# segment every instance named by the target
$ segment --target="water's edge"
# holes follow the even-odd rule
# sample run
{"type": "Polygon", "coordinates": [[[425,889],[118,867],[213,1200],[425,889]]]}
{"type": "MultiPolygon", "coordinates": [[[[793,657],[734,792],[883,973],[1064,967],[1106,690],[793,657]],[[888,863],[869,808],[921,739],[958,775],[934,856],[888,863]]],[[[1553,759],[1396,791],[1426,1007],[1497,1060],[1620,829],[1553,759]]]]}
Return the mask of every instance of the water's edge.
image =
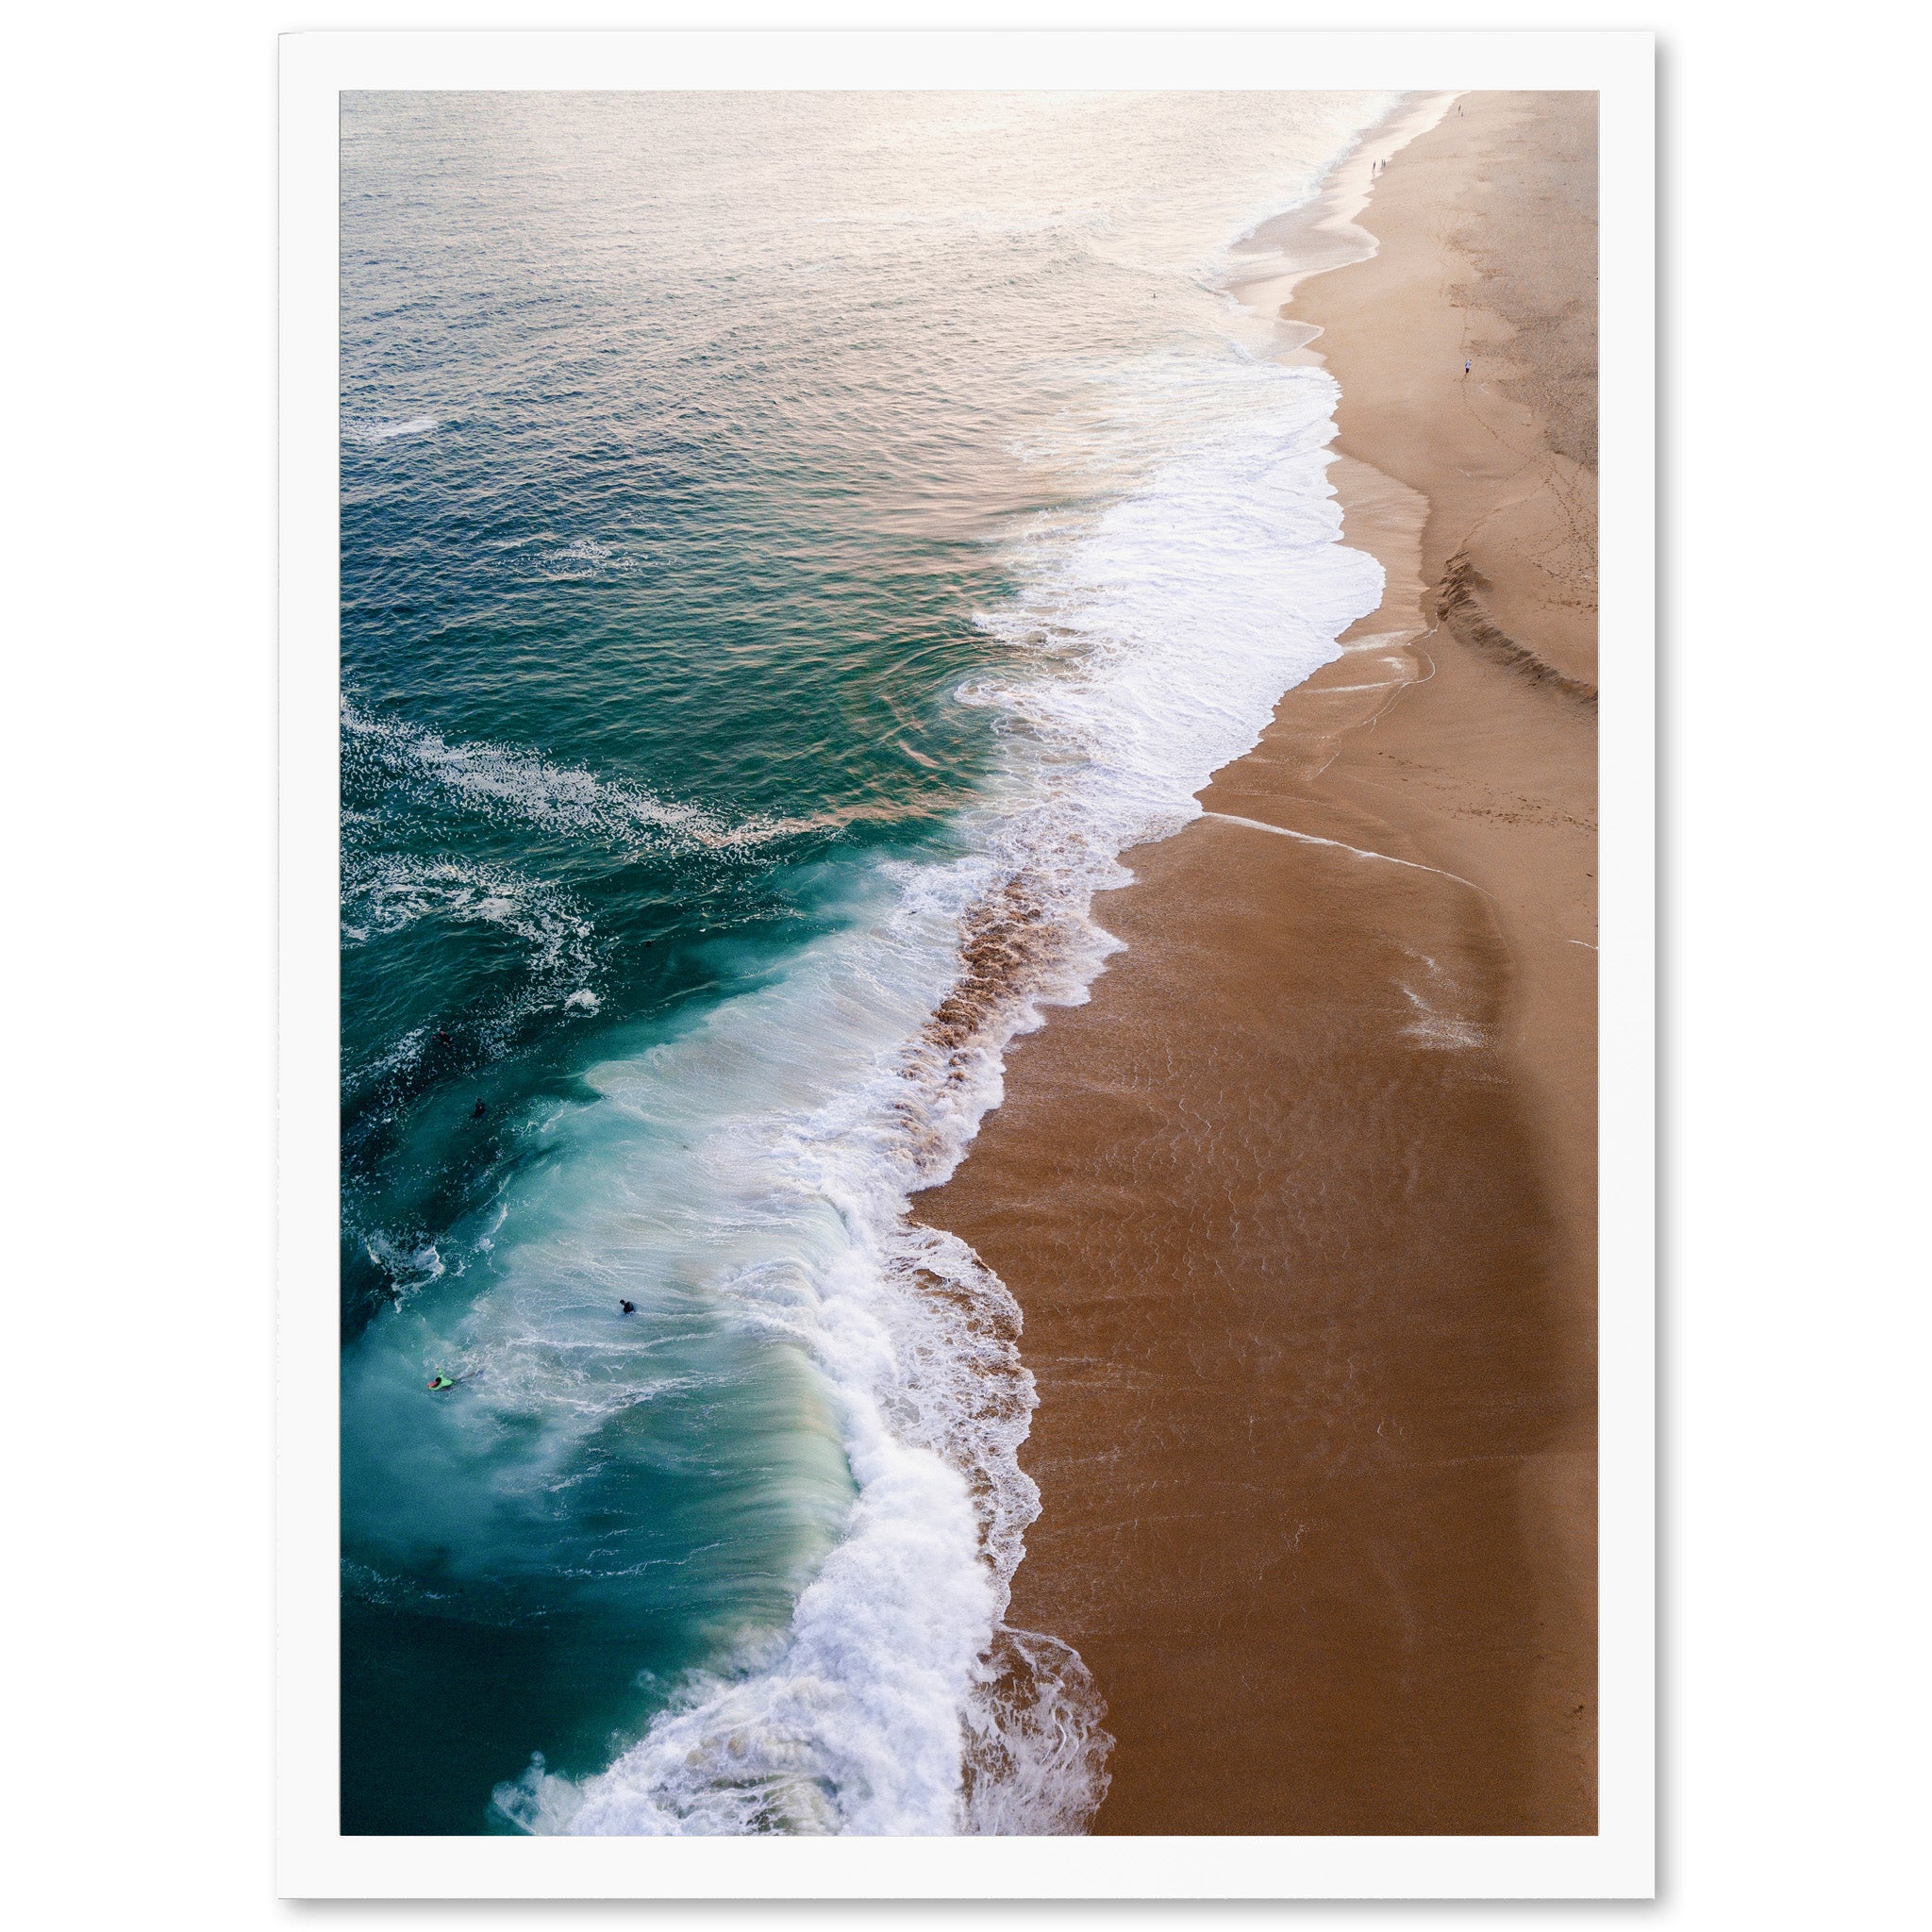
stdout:
{"type": "MultiPolygon", "coordinates": [[[[1237,668],[1204,700],[1186,758],[1110,792],[1097,779],[991,826],[980,863],[944,868],[944,890],[895,917],[958,921],[962,971],[891,1077],[826,1115],[784,1156],[839,1211],[867,1267],[817,1309],[871,1366],[841,1387],[847,1408],[844,1447],[860,1492],[848,1531],[799,1599],[782,1659],[750,1676],[696,1685],[603,1774],[574,1783],[536,1766],[494,1798],[507,1824],[532,1832],[909,1831],[1042,1834],[1084,1831],[1107,1793],[1105,1704],[1078,1655],[1053,1636],[1009,1628],[1003,1620],[1040,1493],[1018,1461],[1038,1397],[1019,1349],[1022,1309],[966,1243],[911,1219],[912,1199],[949,1177],[1004,1092],[1004,1048],[1058,1005],[1079,1004],[1116,943],[1090,917],[1094,891],[1128,882],[1119,854],[1178,831],[1199,812],[1191,793],[1254,745],[1283,694],[1334,655],[1335,639],[1380,596],[1380,566],[1340,544],[1339,513],[1325,480],[1336,391],[1326,376],[1276,384],[1265,360],[1243,375],[1266,399],[1248,429],[1204,441],[1199,459],[1104,521],[1075,573],[1028,607],[986,620],[1032,633],[1087,623],[1080,600],[1141,556],[1132,539],[1153,531],[1193,561],[1198,583],[1247,537],[1293,528],[1293,557],[1262,564],[1301,573],[1282,655],[1237,668]],[[877,1724],[834,1722],[823,1701],[876,1696],[877,1724]],[[883,1602],[863,1579],[880,1574],[921,1576],[906,1604],[883,1602]],[[841,1662],[855,1642],[873,1652],[864,1690],[841,1662]],[[954,1713],[908,1731],[903,1711],[913,1705],[954,1713]]],[[[1276,351],[1291,353],[1313,332],[1275,320],[1298,279],[1374,253],[1374,238],[1352,222],[1368,199],[1373,167],[1439,118],[1450,96],[1407,101],[1355,142],[1311,199],[1254,229],[1224,286],[1231,301],[1274,324],[1276,351]]],[[[1059,688],[1007,687],[986,678],[961,695],[1018,719],[1040,742],[1086,750],[1094,728],[1059,688]]],[[[1176,622],[1138,675],[1158,677],[1198,660],[1199,628],[1176,622]]]]}

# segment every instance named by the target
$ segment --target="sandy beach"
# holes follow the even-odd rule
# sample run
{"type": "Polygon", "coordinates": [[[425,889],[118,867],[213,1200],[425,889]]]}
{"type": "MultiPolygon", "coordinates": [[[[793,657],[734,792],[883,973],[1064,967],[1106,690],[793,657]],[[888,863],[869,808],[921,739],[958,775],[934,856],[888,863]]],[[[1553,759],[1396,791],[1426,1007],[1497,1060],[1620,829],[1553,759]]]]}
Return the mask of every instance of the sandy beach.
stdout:
{"type": "MultiPolygon", "coordinates": [[[[1099,1833],[1581,1833],[1594,1830],[1595,764],[1595,103],[1592,95],[1469,94],[1391,157],[1359,218],[1378,252],[1294,284],[1286,315],[1341,384],[1336,480],[1350,541],[1385,563],[1385,604],[1343,638],[1344,656],[1284,698],[1262,742],[1201,793],[1207,815],[1172,840],[1126,855],[1137,882],[1096,902],[1096,917],[1124,943],[1091,992],[1008,1052],[1007,1095],[952,1182],[918,1199],[919,1218],[968,1239],[1017,1296],[1041,1403],[1023,1459],[1043,1492],[1009,1620],[1073,1642],[1094,1673],[1117,1742],[1099,1833]]],[[[1263,231],[1249,302],[1270,297],[1263,231]]]]}

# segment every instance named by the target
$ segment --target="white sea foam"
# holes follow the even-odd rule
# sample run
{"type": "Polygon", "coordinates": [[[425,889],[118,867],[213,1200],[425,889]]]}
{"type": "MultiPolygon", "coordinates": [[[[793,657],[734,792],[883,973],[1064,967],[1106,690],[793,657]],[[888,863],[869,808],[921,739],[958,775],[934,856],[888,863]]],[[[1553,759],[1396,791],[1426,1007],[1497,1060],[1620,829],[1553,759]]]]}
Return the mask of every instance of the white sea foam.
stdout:
{"type": "Polygon", "coordinates": [[[1120,846],[1175,828],[1198,810],[1191,795],[1216,769],[1253,746],[1283,691],[1338,655],[1336,636],[1379,598],[1383,574],[1372,558],[1339,546],[1340,512],[1325,475],[1337,388],[1324,373],[1232,357],[1188,371],[1162,370],[1164,394],[1149,412],[1155,427],[1210,410],[1222,419],[1208,434],[1176,443],[1142,483],[1085,530],[1046,532],[1025,594],[980,622],[1016,648],[1016,675],[981,677],[961,692],[968,702],[991,705],[1042,743],[1046,799],[1061,811],[1077,797],[1100,838],[1120,846]],[[1065,675],[1041,678],[1027,668],[1024,655],[1038,651],[1070,659],[1065,675]]]}
{"type": "Polygon", "coordinates": [[[666,799],[645,787],[549,760],[534,750],[479,741],[451,741],[439,732],[403,721],[368,714],[345,695],[341,706],[341,724],[349,742],[407,782],[436,786],[463,807],[488,817],[525,824],[564,836],[600,838],[628,850],[727,853],[751,850],[799,834],[833,830],[859,820],[902,818],[930,813],[932,804],[846,808],[804,817],[746,816],[736,820],[706,808],[666,799]]]}
{"type": "Polygon", "coordinates": [[[396,1298],[404,1298],[441,1278],[445,1272],[445,1266],[434,1243],[425,1243],[406,1252],[398,1248],[384,1235],[377,1233],[367,1238],[365,1247],[371,1260],[386,1272],[396,1298]]]}
{"type": "Polygon", "coordinates": [[[450,742],[442,734],[407,722],[369,715],[345,695],[340,711],[346,738],[402,779],[439,786],[465,806],[484,815],[508,819],[569,836],[594,836],[639,849],[722,849],[758,841],[769,835],[760,822],[734,824],[702,808],[662,799],[645,788],[606,778],[577,767],[555,764],[529,749],[477,741],[450,742]]]}
{"type": "Polygon", "coordinates": [[[351,752],[375,759],[391,775],[409,784],[438,787],[452,801],[485,817],[528,824],[566,837],[597,838],[633,851],[748,853],[778,840],[841,829],[858,822],[889,822],[934,816],[953,800],[940,792],[898,801],[842,806],[803,816],[749,815],[735,819],[708,808],[664,798],[643,786],[551,761],[530,748],[476,741],[453,741],[431,728],[366,712],[345,694],[341,705],[341,724],[351,752]]]}
{"type": "Polygon", "coordinates": [[[366,942],[372,936],[398,931],[426,917],[441,916],[464,924],[485,924],[500,927],[525,942],[532,971],[545,974],[590,966],[592,927],[568,894],[544,882],[533,881],[507,867],[352,850],[343,855],[342,935],[350,944],[366,942]]]}
{"type": "MultiPolygon", "coordinates": [[[[601,974],[603,960],[599,937],[574,896],[550,882],[530,879],[510,867],[380,852],[350,846],[342,854],[341,934],[345,946],[356,947],[429,918],[495,929],[520,943],[522,967],[509,992],[472,1024],[473,1039],[490,1054],[504,1051],[525,1021],[552,1010],[587,1015],[596,1013],[601,1002],[590,983],[601,974]]],[[[355,1085],[365,1093],[416,1064],[426,1047],[430,1030],[421,1026],[410,1029],[361,1068],[355,1085]]]]}
{"type": "Polygon", "coordinates": [[[432,433],[440,427],[439,419],[424,415],[413,418],[343,422],[341,432],[343,441],[364,445],[374,445],[400,438],[420,436],[432,433]]]}
{"type": "Polygon", "coordinates": [[[522,554],[514,559],[515,568],[558,580],[592,577],[607,574],[625,575],[637,568],[634,560],[591,538],[578,538],[560,549],[522,554]]]}

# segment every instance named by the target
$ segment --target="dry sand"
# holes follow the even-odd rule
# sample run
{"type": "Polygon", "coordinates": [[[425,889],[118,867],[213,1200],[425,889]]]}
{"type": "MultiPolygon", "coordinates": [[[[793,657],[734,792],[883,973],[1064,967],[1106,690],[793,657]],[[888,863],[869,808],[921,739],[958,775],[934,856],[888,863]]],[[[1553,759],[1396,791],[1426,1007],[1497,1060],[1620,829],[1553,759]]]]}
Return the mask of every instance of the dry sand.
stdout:
{"type": "Polygon", "coordinates": [[[1124,942],[1091,996],[1009,1052],[1007,1099],[951,1183],[921,1198],[921,1218],[964,1235],[1016,1293],[1041,1402],[1024,1460],[1043,1491],[1010,1620],[1073,1641],[1094,1672],[1117,1742],[1101,1833],[1575,1833],[1594,1830],[1595,652],[1595,104],[1593,95],[1472,94],[1393,157],[1362,217],[1380,252],[1299,284],[1289,312],[1339,379],[1344,535],[1389,568],[1385,606],[1345,638],[1346,656],[1286,697],[1261,744],[1201,794],[1211,816],[1127,858],[1138,880],[1095,908],[1124,942]]]}

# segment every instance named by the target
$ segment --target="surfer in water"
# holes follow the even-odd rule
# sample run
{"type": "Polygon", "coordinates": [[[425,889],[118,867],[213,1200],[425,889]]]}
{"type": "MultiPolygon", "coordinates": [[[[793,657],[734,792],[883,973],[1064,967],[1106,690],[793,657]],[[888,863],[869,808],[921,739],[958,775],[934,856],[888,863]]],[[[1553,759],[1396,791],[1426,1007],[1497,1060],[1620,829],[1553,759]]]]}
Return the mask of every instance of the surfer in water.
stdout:
{"type": "Polygon", "coordinates": [[[439,1372],[426,1385],[428,1392],[438,1392],[458,1386],[455,1380],[439,1372]]]}

